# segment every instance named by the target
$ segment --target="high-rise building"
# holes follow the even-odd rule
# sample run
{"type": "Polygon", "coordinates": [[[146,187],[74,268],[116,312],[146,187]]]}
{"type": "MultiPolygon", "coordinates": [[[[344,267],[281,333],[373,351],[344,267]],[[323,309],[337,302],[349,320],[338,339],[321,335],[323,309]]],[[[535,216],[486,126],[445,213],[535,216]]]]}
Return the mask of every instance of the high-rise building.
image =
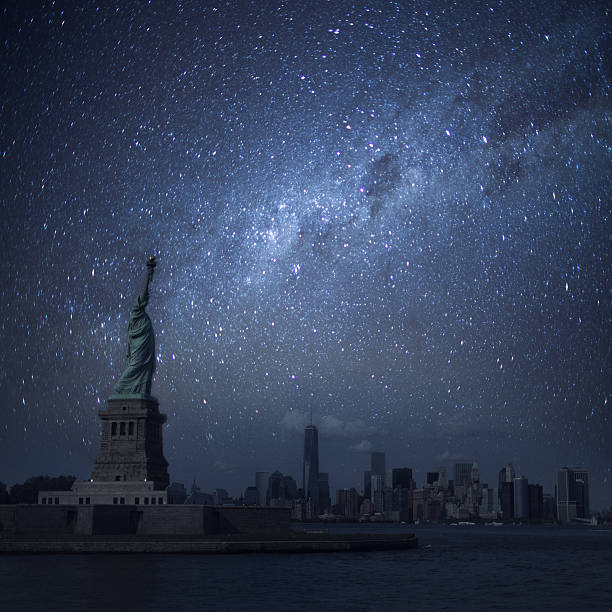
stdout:
{"type": "Polygon", "coordinates": [[[375,451],[371,453],[371,476],[378,475],[385,477],[386,473],[386,467],[385,452],[375,451]]]}
{"type": "Polygon", "coordinates": [[[365,472],[364,470],[364,481],[363,494],[364,498],[369,499],[371,498],[371,476],[372,474],[370,470],[366,470],[365,472]]]}
{"type": "Polygon", "coordinates": [[[312,424],[305,427],[303,470],[303,487],[306,500],[311,500],[317,506],[319,502],[319,467],[318,444],[318,435],[317,428],[312,424]]]}
{"type": "Polygon", "coordinates": [[[542,502],[543,502],[542,518],[546,521],[554,521],[556,516],[556,508],[555,499],[554,495],[550,494],[544,494],[542,502]]]}
{"type": "Polygon", "coordinates": [[[373,504],[371,500],[366,498],[363,501],[360,505],[360,507],[359,511],[360,515],[369,515],[373,513],[374,509],[373,504]]]}
{"type": "Polygon", "coordinates": [[[392,468],[392,489],[398,488],[411,489],[412,485],[412,468],[392,468]]]}
{"type": "Polygon", "coordinates": [[[383,511],[385,512],[392,511],[393,507],[393,489],[389,486],[385,485],[383,489],[383,511]]]}
{"type": "Polygon", "coordinates": [[[469,484],[471,480],[471,476],[473,463],[471,462],[462,462],[454,464],[454,487],[463,487],[469,484]]]}
{"type": "Polygon", "coordinates": [[[438,486],[442,488],[446,488],[447,487],[446,476],[446,472],[445,467],[441,466],[438,471],[439,476],[438,479],[438,486]]]}
{"type": "Polygon", "coordinates": [[[244,492],[243,501],[244,505],[251,506],[258,505],[259,498],[258,497],[258,492],[257,487],[253,486],[248,486],[244,492]]]}
{"type": "Polygon", "coordinates": [[[359,516],[359,496],[357,492],[354,488],[346,489],[338,489],[336,492],[336,503],[342,515],[349,518],[355,518],[359,516]]]}
{"type": "Polygon", "coordinates": [[[529,520],[540,520],[544,518],[543,513],[543,489],[541,485],[535,484],[530,484],[528,488],[529,508],[529,520]]]}
{"type": "Polygon", "coordinates": [[[513,467],[511,463],[500,470],[499,475],[498,483],[498,487],[501,491],[502,483],[505,482],[512,482],[516,475],[513,467]]]}
{"type": "Polygon", "coordinates": [[[581,468],[572,468],[576,485],[576,503],[577,517],[586,519],[590,518],[589,487],[589,475],[588,470],[581,468]]]}
{"type": "Polygon", "coordinates": [[[502,519],[509,520],[514,517],[514,489],[513,482],[516,475],[513,467],[511,463],[509,463],[499,471],[498,485],[499,507],[502,514],[502,519]]]}
{"type": "Polygon", "coordinates": [[[479,515],[482,517],[493,518],[497,518],[497,514],[499,509],[498,496],[497,490],[484,485],[481,490],[481,499],[479,509],[479,515]]]}
{"type": "Polygon", "coordinates": [[[440,488],[446,488],[447,486],[445,475],[445,469],[441,466],[438,471],[427,472],[426,479],[426,483],[431,486],[434,485],[438,486],[440,488]]]}
{"type": "Polygon", "coordinates": [[[526,477],[515,477],[513,481],[514,487],[514,519],[525,519],[529,517],[529,504],[528,481],[526,477]]]}
{"type": "Polygon", "coordinates": [[[437,471],[435,472],[427,472],[426,479],[427,486],[428,485],[433,485],[439,482],[439,472],[437,471]]]}
{"type": "Polygon", "coordinates": [[[371,500],[374,506],[375,512],[384,512],[385,508],[385,479],[384,475],[377,475],[373,474],[371,477],[371,500]]]}
{"type": "Polygon", "coordinates": [[[413,521],[413,489],[409,489],[401,487],[393,488],[392,505],[391,509],[399,512],[399,519],[405,521],[413,521]]]}
{"type": "Polygon", "coordinates": [[[557,516],[558,520],[562,522],[569,522],[576,518],[590,518],[588,471],[583,468],[573,468],[563,467],[557,474],[556,486],[557,516]]]}
{"type": "Polygon", "coordinates": [[[297,494],[297,484],[294,478],[286,474],[283,478],[283,484],[284,496],[286,500],[292,500],[296,498],[297,494]]]}
{"type": "Polygon", "coordinates": [[[514,483],[505,481],[501,483],[501,487],[499,493],[499,505],[503,520],[511,520],[514,516],[514,483]]]}
{"type": "Polygon", "coordinates": [[[263,472],[256,472],[256,486],[258,494],[258,505],[263,506],[267,505],[267,491],[268,487],[269,473],[261,471],[263,472]]]}
{"type": "Polygon", "coordinates": [[[272,505],[272,500],[279,500],[284,499],[283,476],[278,470],[270,474],[268,481],[267,496],[267,505],[272,505]]]}
{"type": "Polygon", "coordinates": [[[326,511],[330,508],[331,504],[329,481],[329,474],[320,472],[318,480],[318,488],[319,492],[318,505],[320,511],[326,511]]]}

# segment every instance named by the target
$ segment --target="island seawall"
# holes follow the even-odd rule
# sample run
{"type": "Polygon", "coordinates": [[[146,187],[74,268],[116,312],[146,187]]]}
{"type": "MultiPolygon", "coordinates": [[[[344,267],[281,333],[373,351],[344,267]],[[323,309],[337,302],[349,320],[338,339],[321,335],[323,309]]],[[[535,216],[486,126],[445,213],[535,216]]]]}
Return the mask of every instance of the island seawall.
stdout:
{"type": "Polygon", "coordinates": [[[414,534],[347,534],[341,535],[295,531],[290,528],[290,513],[288,508],[226,506],[168,505],[153,507],[104,505],[80,506],[0,505],[0,553],[174,553],[337,552],[382,550],[415,548],[418,543],[414,534]]]}

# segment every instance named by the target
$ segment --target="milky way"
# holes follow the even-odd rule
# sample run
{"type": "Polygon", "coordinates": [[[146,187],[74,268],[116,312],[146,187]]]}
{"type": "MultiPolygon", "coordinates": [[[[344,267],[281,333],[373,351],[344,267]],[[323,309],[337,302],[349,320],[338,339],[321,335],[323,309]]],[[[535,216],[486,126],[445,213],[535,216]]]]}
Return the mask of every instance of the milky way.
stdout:
{"type": "Polygon", "coordinates": [[[371,448],[387,450],[389,467],[409,465],[419,474],[455,457],[476,458],[488,480],[507,462],[550,492],[555,469],[567,464],[589,467],[594,505],[612,504],[610,214],[610,18],[605,2],[279,2],[159,2],[45,2],[38,9],[12,2],[1,11],[2,73],[0,178],[2,259],[0,480],[10,483],[36,473],[73,473],[87,478],[100,443],[98,415],[124,366],[129,308],[141,284],[147,254],[155,253],[159,260],[148,310],[156,332],[159,360],[152,391],[169,417],[164,441],[173,479],[238,492],[254,480],[254,470],[279,470],[299,478],[303,424],[311,417],[321,430],[321,463],[334,487],[358,486],[371,448]]]}

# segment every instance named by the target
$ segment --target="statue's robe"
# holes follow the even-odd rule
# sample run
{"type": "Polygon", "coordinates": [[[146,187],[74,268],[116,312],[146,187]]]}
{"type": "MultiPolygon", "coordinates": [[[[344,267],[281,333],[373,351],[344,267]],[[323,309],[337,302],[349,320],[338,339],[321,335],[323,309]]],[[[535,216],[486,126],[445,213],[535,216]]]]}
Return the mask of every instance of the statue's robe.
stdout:
{"type": "Polygon", "coordinates": [[[126,395],[133,394],[150,395],[152,378],[155,368],[155,339],[152,324],[145,310],[149,297],[148,292],[143,291],[138,297],[131,310],[128,328],[128,341],[127,364],[126,368],[115,386],[115,391],[119,394],[126,395]]]}

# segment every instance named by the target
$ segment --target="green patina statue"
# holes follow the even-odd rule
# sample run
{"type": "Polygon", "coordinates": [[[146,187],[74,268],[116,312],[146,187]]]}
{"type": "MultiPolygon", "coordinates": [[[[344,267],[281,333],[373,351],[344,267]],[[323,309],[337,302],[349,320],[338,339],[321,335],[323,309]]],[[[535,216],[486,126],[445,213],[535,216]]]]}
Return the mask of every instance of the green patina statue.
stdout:
{"type": "Polygon", "coordinates": [[[148,289],[156,266],[155,256],[150,256],[147,262],[147,273],[144,286],[131,309],[128,327],[128,338],[127,365],[115,387],[116,394],[122,396],[132,396],[137,395],[143,397],[150,396],[152,379],[156,364],[155,345],[155,339],[151,321],[145,310],[149,297],[148,289]]]}

